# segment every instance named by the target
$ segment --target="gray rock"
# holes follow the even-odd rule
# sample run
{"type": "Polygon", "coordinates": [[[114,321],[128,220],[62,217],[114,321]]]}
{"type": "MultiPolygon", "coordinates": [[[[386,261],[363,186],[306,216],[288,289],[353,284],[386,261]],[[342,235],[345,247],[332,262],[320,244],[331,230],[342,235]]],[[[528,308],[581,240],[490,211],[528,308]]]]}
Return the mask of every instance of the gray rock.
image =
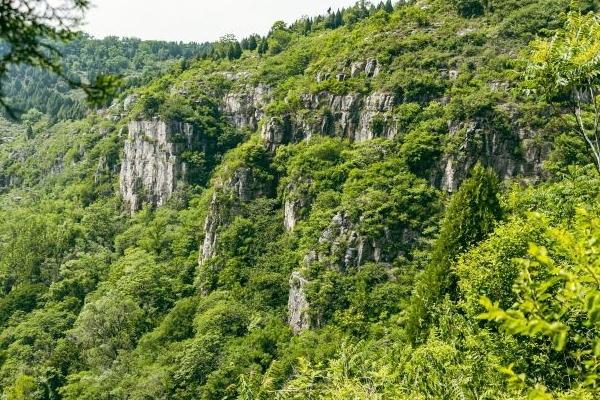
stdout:
{"type": "Polygon", "coordinates": [[[330,78],[330,74],[329,73],[320,71],[320,72],[317,73],[316,77],[316,81],[320,83],[321,82],[328,80],[330,78]]]}
{"type": "Polygon", "coordinates": [[[241,167],[233,171],[228,178],[223,181],[216,183],[216,191],[213,195],[204,225],[204,239],[200,249],[199,260],[200,267],[208,260],[216,255],[218,242],[218,234],[220,229],[231,221],[231,215],[235,215],[236,209],[238,204],[249,202],[260,196],[266,195],[269,190],[265,183],[259,181],[254,177],[254,172],[251,168],[241,167]],[[219,193],[233,200],[224,205],[219,202],[219,193]]]}
{"type": "Polygon", "coordinates": [[[258,127],[258,123],[262,118],[264,114],[264,109],[270,98],[271,92],[271,88],[263,84],[258,84],[257,86],[247,85],[241,90],[229,92],[224,96],[220,111],[223,115],[232,125],[238,129],[242,129],[246,128],[255,131],[258,127]]]}
{"type": "Polygon", "coordinates": [[[369,58],[366,63],[365,70],[365,74],[369,77],[376,77],[380,72],[380,66],[378,61],[374,58],[369,58]]]}
{"type": "MultiPolygon", "coordinates": [[[[543,160],[547,158],[550,151],[550,143],[533,140],[537,133],[518,126],[513,122],[512,128],[506,132],[500,132],[488,127],[488,122],[484,119],[479,119],[474,121],[449,124],[449,132],[450,136],[462,135],[457,148],[446,154],[442,160],[438,171],[433,173],[440,178],[434,178],[431,183],[448,192],[455,192],[463,181],[467,178],[470,170],[479,162],[494,169],[502,179],[508,179],[520,176],[526,179],[536,181],[542,178],[543,174],[542,166],[543,160]]],[[[516,115],[510,119],[516,121],[516,115]]]]}
{"type": "Polygon", "coordinates": [[[186,163],[181,161],[180,154],[184,151],[192,148],[196,139],[191,125],[177,122],[166,122],[156,119],[150,121],[133,121],[128,124],[128,137],[125,143],[124,156],[121,167],[120,178],[120,191],[124,201],[131,212],[135,212],[146,202],[154,206],[161,206],[172,196],[179,182],[185,182],[187,170],[186,163]]]}
{"type": "Polygon", "coordinates": [[[262,138],[270,148],[274,149],[281,144],[308,139],[314,134],[346,138],[355,142],[360,142],[379,137],[391,139],[397,135],[397,126],[391,114],[397,102],[396,96],[389,93],[374,93],[368,96],[360,94],[336,95],[326,92],[315,94],[301,94],[301,101],[304,108],[302,112],[289,116],[282,120],[273,118],[266,122],[262,131],[262,138]],[[373,122],[378,118],[381,126],[375,127],[373,122]]]}
{"type": "Polygon", "coordinates": [[[284,227],[288,232],[293,230],[303,214],[310,206],[313,200],[310,196],[307,191],[312,182],[308,179],[299,179],[301,180],[289,184],[286,188],[284,198],[285,196],[284,205],[284,227]]]}
{"type": "Polygon", "coordinates": [[[138,99],[138,95],[134,94],[128,96],[124,99],[123,106],[124,111],[128,111],[131,109],[138,99]]]}
{"type": "Polygon", "coordinates": [[[199,265],[201,265],[207,260],[213,257],[216,253],[217,237],[218,230],[222,223],[221,218],[218,199],[217,198],[217,194],[214,193],[211,202],[204,226],[204,240],[200,250],[199,261],[199,265]]]}
{"type": "Polygon", "coordinates": [[[290,286],[288,301],[288,324],[294,333],[295,335],[311,328],[311,323],[309,313],[309,304],[305,292],[305,287],[308,282],[299,272],[293,272],[289,282],[290,286]]]}
{"type": "Polygon", "coordinates": [[[361,73],[365,72],[366,62],[362,61],[356,61],[351,64],[351,71],[350,73],[351,77],[356,77],[360,75],[361,73]]]}

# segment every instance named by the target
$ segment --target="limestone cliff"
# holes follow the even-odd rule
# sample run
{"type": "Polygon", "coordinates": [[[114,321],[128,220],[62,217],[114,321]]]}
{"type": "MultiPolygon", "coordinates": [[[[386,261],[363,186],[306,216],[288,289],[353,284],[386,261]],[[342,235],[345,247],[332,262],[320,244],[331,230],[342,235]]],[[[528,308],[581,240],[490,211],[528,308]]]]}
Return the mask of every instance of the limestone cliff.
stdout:
{"type": "Polygon", "coordinates": [[[217,251],[219,230],[224,226],[229,223],[231,219],[236,213],[238,208],[245,203],[249,202],[258,197],[267,195],[270,190],[269,184],[260,180],[255,176],[255,172],[252,168],[244,167],[240,167],[232,171],[225,171],[226,179],[219,178],[215,184],[215,189],[205,221],[203,234],[204,238],[200,248],[199,261],[200,267],[208,260],[216,255],[217,251]]]}
{"type": "Polygon", "coordinates": [[[188,171],[188,165],[181,157],[183,152],[194,149],[200,145],[200,139],[194,132],[191,125],[178,122],[167,122],[157,119],[143,121],[133,121],[128,124],[128,134],[125,144],[120,176],[120,191],[124,201],[131,212],[138,210],[145,202],[154,206],[161,206],[169,199],[179,185],[185,182],[188,171]]]}
{"type": "Polygon", "coordinates": [[[220,111],[227,121],[238,129],[248,129],[256,132],[259,122],[263,117],[264,113],[264,109],[268,103],[271,93],[271,88],[264,84],[252,85],[248,84],[237,90],[233,90],[226,93],[220,107],[220,111]]]}
{"type": "Polygon", "coordinates": [[[397,135],[397,127],[391,112],[398,101],[394,94],[386,93],[374,93],[368,96],[360,94],[336,95],[326,92],[317,94],[303,94],[301,98],[303,108],[297,113],[279,118],[270,118],[264,125],[262,131],[262,138],[271,147],[275,147],[280,144],[308,139],[315,134],[338,137],[348,139],[354,142],[361,142],[378,137],[392,139],[397,135]]]}
{"type": "Polygon", "coordinates": [[[543,176],[542,163],[547,159],[551,149],[550,143],[543,141],[535,140],[537,133],[527,128],[512,123],[511,129],[504,131],[499,131],[489,128],[489,121],[481,119],[473,121],[449,124],[449,139],[459,143],[453,151],[446,152],[432,179],[432,184],[449,192],[453,192],[457,190],[461,182],[466,179],[472,167],[479,162],[491,167],[504,179],[508,179],[520,176],[525,179],[537,181],[543,176]]]}

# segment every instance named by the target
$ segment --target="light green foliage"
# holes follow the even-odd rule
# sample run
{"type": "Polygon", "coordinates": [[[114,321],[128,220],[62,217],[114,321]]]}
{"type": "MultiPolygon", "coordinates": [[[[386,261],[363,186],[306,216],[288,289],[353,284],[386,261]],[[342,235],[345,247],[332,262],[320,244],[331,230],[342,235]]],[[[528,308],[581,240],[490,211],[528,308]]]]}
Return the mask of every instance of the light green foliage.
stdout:
{"type": "Polygon", "coordinates": [[[572,11],[566,17],[566,22],[564,28],[559,30],[551,40],[536,40],[531,46],[530,62],[527,71],[530,80],[529,84],[534,90],[539,89],[551,98],[558,96],[567,96],[572,104],[576,130],[585,140],[594,157],[598,169],[600,172],[600,148],[598,144],[600,132],[600,108],[598,103],[600,94],[600,22],[597,15],[591,13],[583,15],[579,12],[572,11]]]}
{"type": "Polygon", "coordinates": [[[480,318],[498,322],[509,334],[548,338],[555,350],[563,354],[568,363],[569,369],[568,373],[573,376],[572,387],[588,387],[597,394],[597,387],[600,350],[600,286],[599,282],[600,264],[598,241],[600,234],[600,220],[581,209],[572,229],[548,228],[546,232],[552,243],[552,249],[531,244],[528,252],[529,258],[515,260],[519,273],[515,281],[514,289],[516,300],[514,305],[506,311],[486,297],[482,298],[482,304],[487,310],[480,318]]]}
{"type": "MultiPolygon", "coordinates": [[[[372,4],[362,1],[349,8],[287,24],[278,21],[266,37],[255,35],[240,41],[230,36],[213,45],[184,45],[109,38],[99,42],[83,38],[65,48],[67,68],[77,59],[83,72],[122,71],[138,96],[128,111],[120,104],[76,121],[63,121],[82,111],[68,99],[73,93],[35,72],[27,83],[10,79],[8,88],[27,94],[31,85],[48,87],[48,102],[24,113],[22,125],[0,121],[0,393],[7,398],[112,400],[313,399],[593,399],[597,397],[598,288],[589,270],[597,265],[600,182],[584,139],[570,132],[577,123],[557,112],[573,105],[569,96],[523,96],[519,86],[526,66],[514,60],[534,37],[549,38],[567,19],[589,28],[596,17],[566,13],[569,0],[428,1],[372,4]],[[118,173],[129,120],[155,118],[192,124],[199,143],[178,156],[187,163],[187,182],[180,180],[172,198],[160,208],[147,206],[130,216],[119,200],[118,173]],[[298,122],[314,123],[321,115],[340,125],[369,115],[321,103],[317,110],[305,110],[303,94],[327,98],[323,91],[340,96],[361,94],[360,104],[373,94],[395,95],[395,103],[386,112],[375,112],[367,127],[380,134],[397,127],[395,138],[379,138],[359,143],[311,132],[311,139],[301,140],[298,122]],[[258,132],[232,128],[221,99],[228,93],[245,93],[260,84],[272,88],[262,124],[272,118],[286,128],[285,144],[265,145],[258,132]],[[312,328],[295,336],[287,323],[291,273],[301,274],[312,328]],[[216,237],[214,257],[197,263],[208,216],[213,218],[216,237]],[[340,81],[335,76],[370,58],[378,59],[379,75],[370,77],[362,70],[340,81]],[[441,192],[442,175],[460,186],[453,195],[441,192]],[[293,206],[294,228],[284,229],[286,206],[293,206]],[[487,296],[488,320],[476,319],[485,309],[480,297],[487,296]],[[486,165],[512,177],[502,182],[486,165]],[[59,124],[43,114],[58,111],[59,124]],[[172,63],[200,54],[199,60],[172,63]]],[[[581,114],[586,129],[593,120],[592,103],[585,103],[581,114]]],[[[556,45],[568,39],[569,25],[557,34],[556,45]]],[[[595,10],[593,2],[581,3],[582,11],[595,10]]],[[[31,72],[17,67],[17,76],[31,72]]],[[[177,145],[187,138],[173,137],[177,145]]]]}

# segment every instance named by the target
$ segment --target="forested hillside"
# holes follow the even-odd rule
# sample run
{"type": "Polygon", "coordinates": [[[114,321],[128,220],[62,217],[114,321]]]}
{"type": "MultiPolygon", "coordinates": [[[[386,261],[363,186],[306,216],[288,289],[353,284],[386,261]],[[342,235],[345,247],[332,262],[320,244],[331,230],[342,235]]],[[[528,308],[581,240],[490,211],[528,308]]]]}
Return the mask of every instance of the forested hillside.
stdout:
{"type": "MultiPolygon", "coordinates": [[[[111,106],[76,119],[48,108],[24,113],[22,122],[0,124],[0,391],[5,399],[299,399],[596,399],[600,394],[600,165],[599,152],[600,3],[594,0],[418,0],[376,5],[360,2],[351,8],[291,23],[275,22],[267,37],[225,38],[213,45],[186,47],[112,40],[75,43],[71,62],[77,71],[123,73],[134,83],[111,106]],[[178,64],[145,83],[163,61],[200,55],[197,60],[178,64]],[[143,61],[117,61],[133,47],[143,61]]],[[[32,74],[28,88],[47,78],[32,74]]]]}
{"type": "MultiPolygon", "coordinates": [[[[171,67],[180,63],[200,57],[210,52],[212,46],[208,44],[191,44],[155,41],[144,41],[137,39],[110,37],[100,40],[94,39],[82,34],[77,39],[58,47],[65,72],[70,79],[77,81],[92,82],[100,75],[109,74],[123,78],[122,89],[139,86],[164,73],[171,67]]],[[[63,79],[43,69],[22,65],[12,65],[6,78],[1,86],[9,104],[18,112],[25,112],[35,109],[50,116],[55,120],[78,119],[85,116],[87,108],[83,94],[73,88],[63,79]]]]}

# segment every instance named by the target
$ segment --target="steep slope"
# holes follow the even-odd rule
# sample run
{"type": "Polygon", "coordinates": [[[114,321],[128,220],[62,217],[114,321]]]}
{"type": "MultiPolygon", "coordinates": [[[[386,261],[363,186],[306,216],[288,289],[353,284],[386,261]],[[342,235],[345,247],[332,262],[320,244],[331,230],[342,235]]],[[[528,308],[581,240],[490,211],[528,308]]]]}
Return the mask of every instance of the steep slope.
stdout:
{"type": "Polygon", "coordinates": [[[28,115],[28,125],[3,127],[0,148],[0,349],[0,387],[5,396],[51,399],[158,399],[523,398],[536,383],[573,398],[595,395],[570,385],[573,362],[541,338],[519,340],[477,320],[482,293],[508,306],[516,301],[511,289],[517,275],[511,259],[527,256],[527,243],[552,244],[550,225],[572,230],[577,208],[585,204],[592,215],[599,215],[600,181],[580,140],[542,99],[523,96],[519,58],[533,37],[560,26],[570,1],[427,1],[375,7],[360,3],[341,14],[334,28],[325,17],[310,31],[305,20],[288,27],[276,23],[266,41],[268,50],[245,50],[237,61],[209,57],[173,70],[102,111],[78,121],[53,124],[42,115],[28,115]],[[512,365],[529,376],[522,386],[512,385],[496,372],[499,366],[512,365]],[[544,214],[547,220],[526,215],[529,210],[544,214]]]}

